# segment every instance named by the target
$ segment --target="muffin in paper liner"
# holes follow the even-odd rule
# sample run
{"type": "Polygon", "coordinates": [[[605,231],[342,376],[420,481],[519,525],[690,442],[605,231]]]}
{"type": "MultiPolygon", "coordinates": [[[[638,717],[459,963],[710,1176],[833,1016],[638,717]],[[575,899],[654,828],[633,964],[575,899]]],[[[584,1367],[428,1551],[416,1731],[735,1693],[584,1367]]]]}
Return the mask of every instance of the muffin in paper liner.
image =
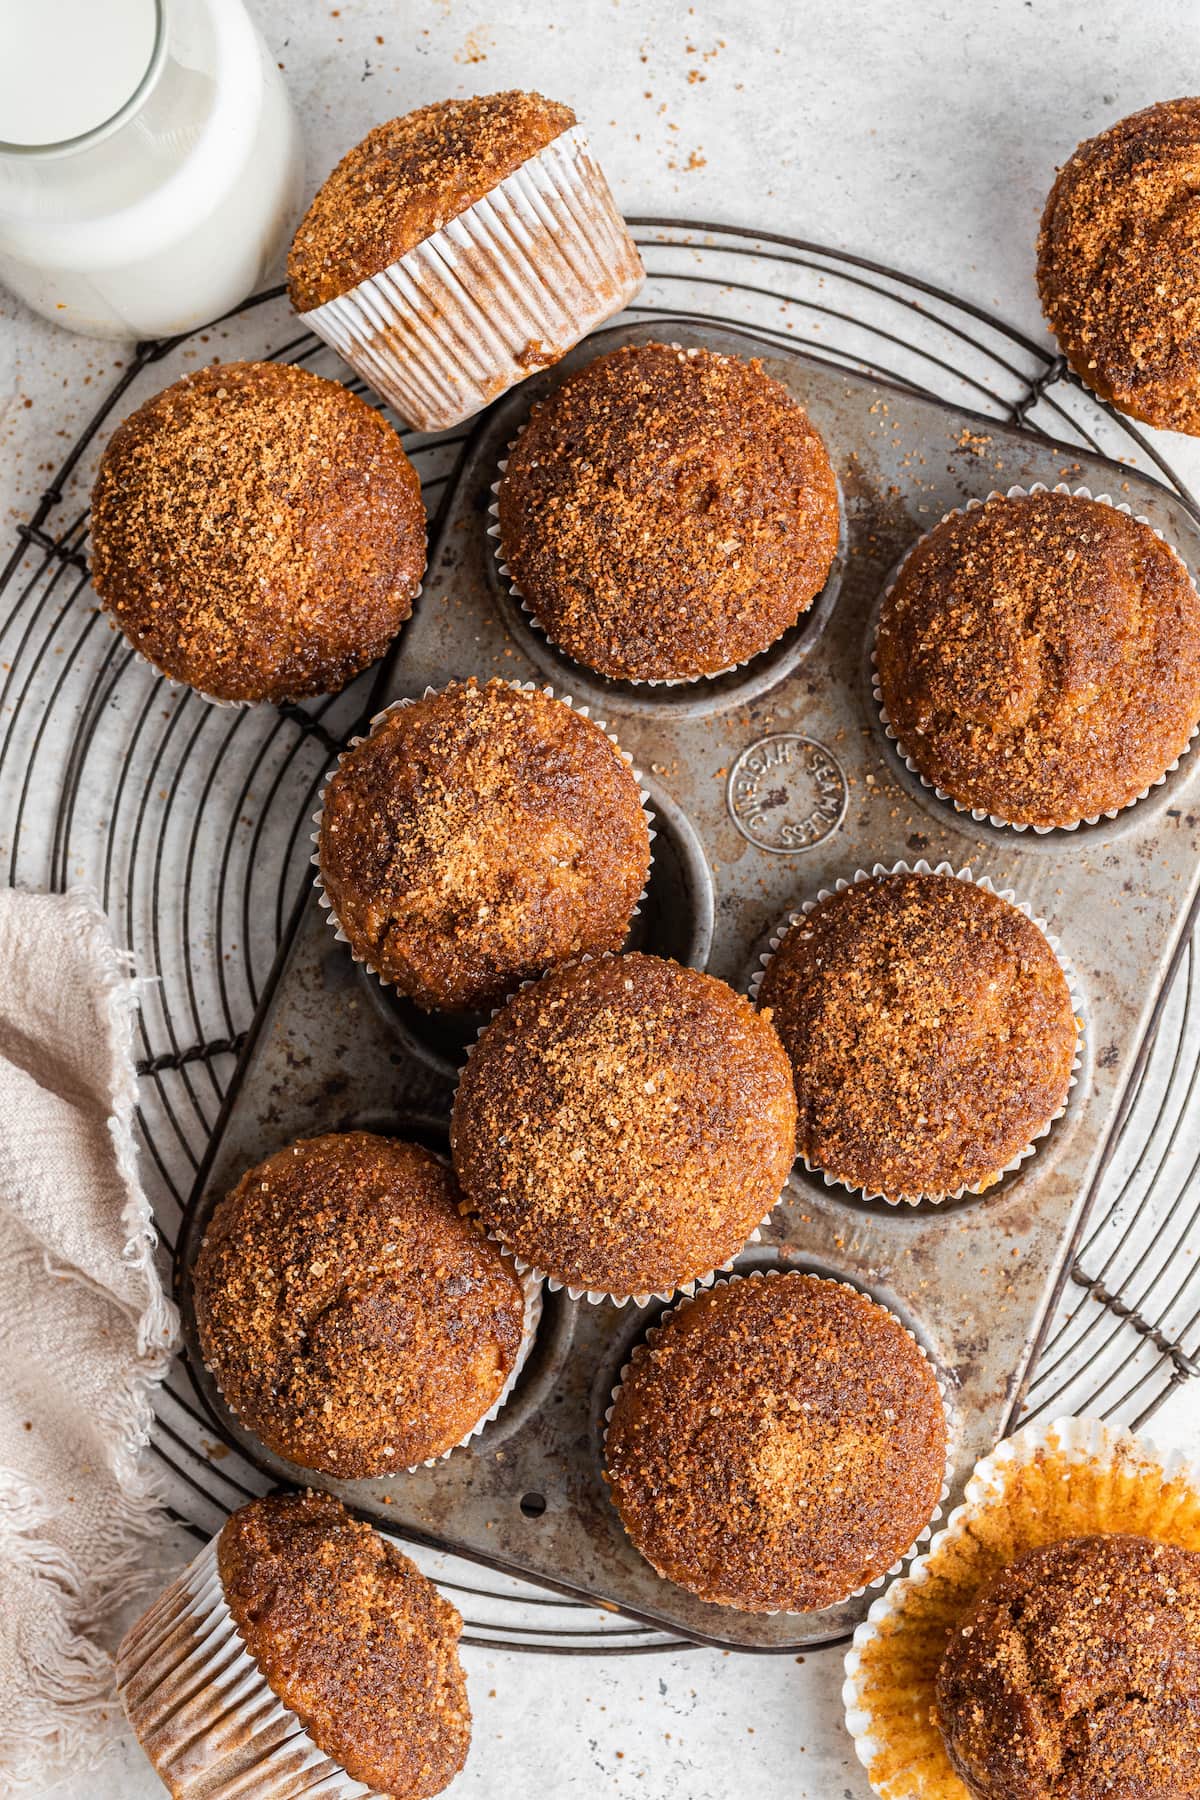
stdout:
{"type": "Polygon", "coordinates": [[[420,1464],[409,1465],[406,1472],[413,1473],[420,1467],[431,1467],[453,1455],[455,1451],[467,1447],[500,1413],[512,1394],[535,1343],[542,1312],[542,1281],[536,1273],[522,1266],[507,1250],[504,1257],[515,1268],[524,1296],[524,1313],[522,1335],[513,1366],[496,1400],[462,1438],[436,1456],[424,1459],[420,1464]]]}
{"type": "Polygon", "coordinates": [[[950,1632],[968,1611],[987,1580],[1027,1552],[1071,1537],[1126,1532],[1200,1551],[1200,1465],[1178,1452],[1162,1454],[1150,1443],[1098,1420],[1064,1418],[1048,1425],[1032,1424],[1003,1442],[975,1467],[961,1503],[910,1570],[873,1604],[846,1657],[843,1693],[848,1729],[874,1789],[885,1800],[969,1800],[969,1790],[953,1770],[931,1713],[937,1676],[950,1632]]]}
{"type": "MultiPolygon", "coordinates": [[[[730,1275],[737,1255],[761,1242],[761,1237],[786,1189],[786,1181],[780,1193],[737,1253],[709,1270],[667,1290],[624,1293],[572,1285],[520,1257],[496,1231],[483,1226],[485,1235],[499,1246],[512,1261],[519,1274],[530,1276],[553,1293],[565,1292],[572,1301],[585,1300],[590,1306],[610,1303],[619,1308],[632,1304],[636,1309],[654,1302],[681,1302],[692,1297],[701,1289],[711,1287],[720,1275],[730,1275]]],[[[497,1005],[480,1025],[467,1052],[467,1061],[489,1026],[504,1008],[497,1005]]],[[[582,956],[558,967],[569,967],[577,963],[597,960],[590,956],[582,956]]],[[[521,983],[518,992],[534,985],[535,977],[521,983]]],[[[469,1203],[464,1200],[464,1211],[477,1218],[469,1203]]],[[[459,1077],[467,1066],[464,1061],[459,1077]]]]}
{"type": "MultiPolygon", "coordinates": [[[[508,458],[517,441],[514,437],[507,446],[507,453],[498,466],[498,479],[491,484],[487,534],[493,541],[492,547],[499,577],[508,593],[517,604],[532,630],[541,636],[551,647],[578,667],[603,680],[611,679],[563,649],[550,634],[516,582],[506,561],[500,539],[499,508],[499,493],[508,465],[508,458]]],[[[686,687],[716,680],[750,664],[769,653],[781,641],[779,637],[752,655],[716,671],[676,677],[621,678],[633,687],[686,687]]],[[[846,514],[841,482],[834,471],[838,510],[838,542],[825,584],[789,629],[802,625],[816,605],[821,594],[831,581],[845,552],[847,539],[846,514]]],[[[673,343],[671,349],[682,349],[681,345],[673,343]]]]}
{"type": "Polygon", "coordinates": [[[438,432],[468,419],[535,370],[558,361],[577,341],[629,303],[646,276],[641,259],[579,124],[566,130],[495,185],[488,193],[386,268],[298,318],[341,355],[411,428],[438,432]]]}
{"type": "Polygon", "coordinates": [[[116,1656],[116,1679],[122,1706],[142,1747],[175,1800],[342,1800],[388,1800],[388,1796],[354,1779],[310,1737],[297,1715],[277,1697],[243,1643],[225,1598],[217,1564],[217,1541],[215,1537],[126,1635],[116,1656]]]}
{"type": "MultiPolygon", "coordinates": [[[[873,643],[870,654],[872,693],[884,731],[906,768],[939,800],[950,803],[957,812],[969,815],[973,821],[1022,833],[1031,829],[1036,836],[1045,836],[1057,831],[1076,831],[1081,824],[1096,825],[1102,817],[1114,820],[1149,796],[1155,788],[1161,787],[1191,749],[1200,730],[1200,721],[1195,725],[1188,740],[1174,760],[1153,781],[1121,806],[1063,824],[1049,825],[1018,823],[961,802],[926,777],[901,741],[887,711],[878,674],[876,647],[873,643]]],[[[1178,553],[1146,516],[1133,513],[1130,504],[1116,501],[1108,494],[1094,495],[1086,485],[1073,487],[1063,481],[1050,488],[1044,483],[1033,483],[1028,489],[1016,484],[1003,491],[994,490],[982,499],[972,499],[964,507],[950,509],[937,523],[980,509],[995,500],[1051,492],[1095,501],[1131,517],[1136,523],[1147,525],[1178,561],[1196,592],[1196,581],[1178,553]]],[[[891,593],[907,560],[929,537],[927,531],[912,545],[890,575],[883,591],[883,603],[891,593]]]]}
{"type": "MultiPolygon", "coordinates": [[[[882,1587],[902,1570],[907,1562],[931,1539],[949,1496],[953,1473],[952,1461],[956,1430],[946,1382],[920,1341],[895,1313],[852,1283],[813,1274],[811,1270],[775,1268],[744,1273],[725,1274],[721,1285],[729,1285],[743,1281],[756,1282],[785,1278],[793,1274],[802,1274],[808,1278],[841,1288],[867,1299],[899,1324],[933,1370],[946,1422],[946,1464],[938,1499],[928,1521],[911,1544],[888,1569],[830,1604],[840,1604],[882,1587]]],[[[602,1450],[607,1447],[607,1431],[619,1393],[632,1368],[651,1351],[662,1329],[670,1319],[685,1310],[692,1295],[675,1301],[633,1347],[628,1361],[622,1365],[605,1411],[602,1450]]],[[[761,1616],[809,1616],[773,1607],[761,1616]]]]}
{"type": "Polygon", "coordinates": [[[923,859],[911,864],[902,859],[891,866],[877,863],[869,870],[857,869],[851,879],[839,878],[832,889],[823,888],[812,898],[785,916],[770,937],[767,950],[761,954],[749,986],[749,997],[756,1005],[766,970],[787,934],[823,901],[857,883],[880,877],[908,874],[948,876],[975,885],[1016,907],[1038,928],[1057,960],[1067,982],[1076,1025],[1076,1045],[1066,1094],[1059,1108],[1020,1152],[987,1178],[938,1194],[889,1194],[854,1184],[825,1170],[801,1153],[799,1158],[808,1172],[821,1177],[827,1187],[839,1187],[869,1201],[881,1200],[891,1205],[934,1203],[985,1192],[1035,1154],[1041,1142],[1067,1110],[1071,1090],[1077,1085],[1084,1037],[1084,1007],[1077,976],[1058,939],[1045,922],[1013,890],[996,888],[988,876],[975,876],[968,867],[956,869],[946,861],[933,866],[923,859]]]}
{"type": "MultiPolygon", "coordinates": [[[[309,836],[315,848],[309,860],[315,871],[314,880],[319,902],[338,941],[345,943],[352,958],[385,987],[395,987],[394,983],[355,951],[337,916],[321,875],[319,849],[327,788],[345,756],[361,744],[393,713],[463,685],[464,681],[456,680],[439,689],[427,685],[422,695],[394,701],[372,717],[368,733],[350,739],[334,765],[326,771],[318,798],[318,810],[311,816],[315,830],[309,836]]],[[[630,921],[639,916],[653,870],[653,844],[657,835],[649,792],[644,788],[642,774],[604,721],[592,718],[589,706],[555,690],[551,684],[494,677],[519,692],[539,692],[574,711],[601,731],[629,769],[637,786],[651,850],[646,882],[630,915],[630,921]]],[[[518,988],[529,984],[521,981],[518,988]]]]}

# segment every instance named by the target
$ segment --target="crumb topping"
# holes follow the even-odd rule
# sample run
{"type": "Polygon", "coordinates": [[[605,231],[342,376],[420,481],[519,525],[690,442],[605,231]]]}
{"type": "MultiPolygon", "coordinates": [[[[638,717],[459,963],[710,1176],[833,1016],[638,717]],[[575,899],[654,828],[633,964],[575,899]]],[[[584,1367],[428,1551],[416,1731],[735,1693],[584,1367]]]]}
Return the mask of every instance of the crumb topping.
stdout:
{"type": "Polygon", "coordinates": [[[685,1303],[636,1358],[617,1395],[606,1441],[606,1481],[631,1540],[661,1574],[706,1600],[750,1611],[815,1609],[835,1603],[888,1569],[915,1541],[937,1505],[945,1466],[946,1424],[935,1374],[907,1332],[887,1310],[849,1289],[798,1273],[720,1284],[685,1303]]]}
{"type": "Polygon", "coordinates": [[[1049,492],[994,500],[943,522],[909,555],[883,607],[876,646],[882,696],[900,742],[926,777],[961,803],[1017,824],[1066,825],[1122,807],[1158,778],[1184,749],[1200,715],[1200,602],[1181,562],[1146,525],[1095,500],[1049,492]]]}
{"type": "Polygon", "coordinates": [[[822,438],[782,384],[767,375],[759,361],[658,344],[622,347],[586,365],[537,406],[513,448],[499,491],[500,545],[514,581],[551,639],[569,655],[610,677],[649,680],[716,674],[766,648],[808,608],[830,574],[839,531],[836,483],[822,438]]]}
{"type": "Polygon", "coordinates": [[[418,478],[390,425],[373,408],[339,384],[281,363],[234,363],[192,373],[154,397],[119,426],[103,454],[92,497],[92,574],[103,604],[134,645],[166,674],[220,700],[272,700],[335,691],[382,654],[410,614],[425,563],[425,515],[418,478]]]}
{"type": "Polygon", "coordinates": [[[905,874],[860,881],[824,900],[787,933],[765,972],[759,995],[792,1059],[799,1110],[799,1148],[815,1166],[866,1190],[895,1198],[945,1195],[963,1185],[988,1184],[1058,1111],[1067,1093],[1078,1032],[1066,978],[1044,934],[1017,907],[976,885],[949,876],[905,874]]]}
{"type": "Polygon", "coordinates": [[[498,1398],[515,1364],[523,1334],[524,1296],[512,1265],[459,1209],[461,1197],[452,1175],[435,1156],[418,1146],[357,1131],[298,1141],[249,1171],[213,1212],[192,1277],[197,1321],[205,1361],[235,1415],[274,1451],[303,1467],[345,1478],[395,1472],[458,1444],[498,1398]]]}
{"type": "Polygon", "coordinates": [[[950,1637],[938,1678],[935,1714],[954,1768],[978,1800],[1178,1800],[1200,1793],[1200,1553],[1136,1536],[1084,1536],[1034,1550],[994,1578],[950,1637]]]}
{"type": "Polygon", "coordinates": [[[298,1716],[317,1745],[355,1779],[398,1800],[426,1800],[442,1792],[465,1762],[470,1739],[470,1710],[457,1645],[462,1619],[415,1566],[382,1536],[350,1516],[335,1497],[310,1493],[259,1499],[233,1513],[219,1536],[218,1565],[226,1601],[246,1648],[275,1694],[298,1716]]]}
{"type": "Polygon", "coordinates": [[[382,271],[472,205],[578,121],[572,109],[538,95],[517,90],[431,104],[377,126],[341,160],[319,190],[296,233],[288,256],[288,293],[297,312],[311,311],[382,271]]]}
{"type": "Polygon", "coordinates": [[[573,957],[620,949],[650,868],[649,831],[632,769],[596,724],[545,692],[515,689],[499,680],[481,686],[472,680],[395,711],[364,742],[344,756],[327,790],[320,836],[320,872],[336,916],[357,955],[422,1006],[464,1010],[496,1004],[524,980],[573,957]]]}
{"type": "Polygon", "coordinates": [[[464,1069],[454,1105],[451,1134],[455,1167],[471,1208],[522,1258],[568,1285],[621,1294],[671,1290],[734,1255],[777,1200],[794,1157],[795,1105],[786,1057],[769,1024],[723,982],[664,960],[638,953],[572,965],[519,992],[485,1031],[464,1069]]]}
{"type": "Polygon", "coordinates": [[[1145,108],[1079,145],[1060,172],[1046,204],[1039,237],[1038,281],[1044,312],[1072,366],[1101,397],[1156,426],[1198,433],[1200,424],[1200,98],[1185,98],[1145,108]]]}

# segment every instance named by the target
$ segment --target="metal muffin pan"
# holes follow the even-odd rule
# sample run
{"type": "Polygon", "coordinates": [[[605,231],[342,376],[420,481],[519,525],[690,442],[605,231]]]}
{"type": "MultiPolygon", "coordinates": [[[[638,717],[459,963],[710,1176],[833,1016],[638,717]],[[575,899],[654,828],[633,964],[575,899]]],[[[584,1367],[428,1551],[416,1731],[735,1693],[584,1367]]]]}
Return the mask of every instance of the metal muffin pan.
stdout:
{"type": "MultiPolygon", "coordinates": [[[[479,420],[434,535],[422,599],[376,683],[376,705],[467,675],[546,679],[610,723],[649,781],[661,834],[641,935],[646,948],[683,956],[745,990],[767,935],[798,900],[876,863],[949,861],[1012,889],[1051,925],[1079,977],[1086,1011],[1082,1065],[1066,1111],[1032,1157],[985,1195],[912,1207],[862,1201],[797,1167],[762,1239],[737,1266],[795,1265],[850,1281],[891,1307],[918,1335],[948,1383],[954,1434],[953,1503],[973,1464],[1019,1417],[1021,1395],[1200,892],[1200,752],[1119,819],[1041,837],[976,824],[911,777],[885,736],[870,696],[869,659],[874,612],[888,575],[905,549],[954,505],[1016,483],[1085,483],[1148,516],[1195,570],[1200,568],[1200,519],[1175,495],[1129,468],[699,318],[606,329],[499,401],[479,420]],[[558,655],[503,590],[486,524],[496,468],[533,402],[579,364],[619,344],[657,338],[755,356],[794,393],[823,434],[842,487],[845,535],[829,590],[776,649],[716,681],[666,688],[607,682],[558,655]]],[[[704,1642],[743,1650],[793,1652],[846,1637],[872,1596],[806,1615],[754,1615],[710,1605],[658,1577],[625,1537],[601,1479],[602,1417],[620,1366],[658,1309],[592,1307],[548,1294],[538,1341],[511,1401],[469,1449],[417,1474],[332,1484],[274,1458],[233,1420],[199,1359],[188,1275],[211,1208],[247,1167],[296,1136],[360,1127],[438,1134],[448,1115],[461,1032],[424,1022],[357,968],[310,892],[301,895],[192,1193],[177,1252],[176,1283],[194,1375],[218,1431],[274,1479],[327,1486],[380,1525],[704,1642]]]]}

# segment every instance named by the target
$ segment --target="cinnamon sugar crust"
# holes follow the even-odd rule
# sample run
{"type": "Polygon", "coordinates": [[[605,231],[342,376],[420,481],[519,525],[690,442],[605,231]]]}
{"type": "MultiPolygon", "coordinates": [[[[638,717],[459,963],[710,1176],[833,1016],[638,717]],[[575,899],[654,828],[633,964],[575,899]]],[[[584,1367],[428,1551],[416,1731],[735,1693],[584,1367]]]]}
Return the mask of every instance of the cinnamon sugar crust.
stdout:
{"type": "Polygon", "coordinates": [[[1200,426],[1200,98],[1184,98],[1147,107],[1078,146],[1059,173],[1044,210],[1038,246],[1038,282],[1044,313],[1071,365],[1101,397],[1149,424],[1196,434],[1200,426]]]}
{"type": "Polygon", "coordinates": [[[288,257],[288,291],[295,310],[304,313],[328,302],[384,270],[484,196],[521,165],[578,122],[572,109],[537,94],[514,91],[435,103],[377,126],[338,163],[315,197],[294,238],[288,257]]]}
{"type": "Polygon", "coordinates": [[[935,1713],[952,1765],[975,1800],[1181,1800],[1200,1793],[1200,1553],[1129,1534],[1077,1537],[1032,1551],[994,1577],[950,1636],[938,1677],[935,1713]]]}
{"type": "Polygon", "coordinates": [[[1066,977],[1042,931],[1018,908],[975,884],[942,875],[898,874],[858,882],[822,901],[786,934],[764,973],[759,994],[792,1061],[799,1109],[799,1148],[813,1165],[852,1185],[893,1199],[943,1196],[961,1187],[990,1184],[1060,1108],[1068,1090],[1078,1033],[1066,977]]]}
{"type": "Polygon", "coordinates": [[[303,1467],[346,1479],[390,1473],[439,1455],[459,1442],[497,1401],[516,1362],[523,1336],[524,1292],[511,1264],[461,1211],[457,1184],[439,1159],[417,1145],[355,1131],[298,1141],[250,1170],[213,1212],[193,1275],[196,1317],[204,1358],[234,1414],[276,1453],[303,1467]]]}
{"type": "Polygon", "coordinates": [[[682,679],[719,673],[767,648],[807,610],[827,579],[839,538],[836,481],[821,437],[786,389],[755,361],[675,346],[648,344],[619,348],[585,366],[537,406],[512,449],[498,495],[501,552],[521,593],[550,638],[568,655],[609,677],[642,680],[682,679]]]}
{"type": "Polygon", "coordinates": [[[103,605],[136,648],[167,675],[221,700],[257,701],[333,692],[382,655],[411,611],[425,565],[425,515],[418,477],[390,426],[372,407],[337,383],[281,363],[232,363],[191,373],[148,401],[117,428],[103,455],[92,496],[92,574],[103,605]]]}
{"type": "Polygon", "coordinates": [[[571,958],[621,948],[650,868],[649,832],[633,770],[598,726],[546,692],[515,689],[499,679],[481,686],[472,680],[396,710],[342,760],[325,795],[319,850],[321,878],[340,925],[356,955],[424,1008],[469,1009],[495,1005],[523,981],[571,958]]]}
{"type": "Polygon", "coordinates": [[[605,1444],[606,1479],[625,1528],[636,1546],[662,1575],[708,1601],[749,1611],[808,1610],[834,1604],[887,1570],[916,1540],[937,1506],[945,1468],[946,1423],[935,1375],[910,1336],[889,1312],[851,1289],[798,1273],[719,1284],[685,1303],[635,1359],[616,1396],[605,1444]]]}
{"type": "Polygon", "coordinates": [[[385,1538],[352,1517],[333,1496],[308,1493],[258,1499],[233,1514],[219,1535],[218,1566],[226,1601],[246,1648],[275,1694],[298,1716],[315,1742],[356,1780],[397,1800],[426,1800],[442,1792],[465,1762],[470,1739],[470,1712],[457,1644],[463,1621],[427,1578],[385,1538]]]}
{"type": "Polygon", "coordinates": [[[723,982],[665,960],[636,953],[572,965],[517,993],[484,1032],[464,1069],[454,1104],[451,1134],[454,1163],[467,1200],[485,1225],[527,1262],[570,1286],[620,1295],[672,1290],[737,1254],[779,1196],[794,1157],[795,1105],[786,1057],[770,1025],[723,982]]]}
{"type": "Polygon", "coordinates": [[[1185,748],[1200,716],[1200,601],[1179,558],[1145,525],[1108,505],[1070,494],[1046,492],[994,500],[941,522],[908,556],[884,605],[876,644],[881,695],[899,741],[925,777],[959,802],[1014,824],[1066,827],[1128,804],[1161,776],[1185,748]]]}

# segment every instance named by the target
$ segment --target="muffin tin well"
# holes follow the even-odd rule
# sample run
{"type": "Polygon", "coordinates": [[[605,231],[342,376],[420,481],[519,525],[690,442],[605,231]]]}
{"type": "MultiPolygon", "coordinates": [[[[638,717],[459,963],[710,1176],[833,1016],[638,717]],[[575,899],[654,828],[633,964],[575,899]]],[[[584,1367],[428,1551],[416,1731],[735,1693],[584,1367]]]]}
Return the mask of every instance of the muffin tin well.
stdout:
{"type": "MultiPolygon", "coordinates": [[[[911,779],[879,725],[868,675],[873,611],[901,553],[950,508],[1000,487],[1067,481],[1133,504],[1199,569],[1200,523],[1183,501],[1133,470],[740,332],[674,317],[605,330],[498,402],[477,424],[432,548],[422,599],[379,678],[375,706],[463,675],[547,678],[546,648],[497,591],[488,509],[498,464],[533,400],[578,364],[618,344],[656,338],[760,357],[806,408],[825,438],[843,491],[845,539],[832,582],[778,656],[772,650],[718,681],[666,689],[609,682],[556,660],[552,684],[593,704],[643,771],[666,830],[646,911],[647,945],[699,963],[745,990],[760,944],[788,909],[857,869],[904,860],[968,867],[1025,900],[1057,935],[1078,976],[1086,1023],[1081,1068],[1066,1111],[1029,1159],[983,1196],[906,1208],[859,1200],[796,1167],[768,1228],[737,1266],[799,1266],[852,1282],[901,1314],[946,1380],[955,1428],[955,1498],[970,1465],[1019,1419],[1022,1390],[1115,1131],[1200,886],[1200,756],[1186,757],[1164,784],[1118,820],[1042,838],[978,825],[911,779]]],[[[337,1493],[381,1524],[702,1641],[757,1651],[794,1651],[846,1636],[870,1597],[806,1616],[755,1616],[708,1605],[658,1577],[626,1540],[601,1480],[596,1398],[654,1311],[576,1305],[554,1294],[514,1398],[471,1448],[415,1475],[337,1485],[337,1493]]],[[[188,1273],[212,1206],[246,1168],[293,1137],[365,1125],[384,1130],[422,1113],[433,1131],[447,1117],[462,1035],[403,1016],[357,968],[307,890],[297,907],[191,1198],[175,1270],[194,1374],[219,1431],[275,1479],[305,1480],[236,1426],[199,1362],[188,1273]]]]}

